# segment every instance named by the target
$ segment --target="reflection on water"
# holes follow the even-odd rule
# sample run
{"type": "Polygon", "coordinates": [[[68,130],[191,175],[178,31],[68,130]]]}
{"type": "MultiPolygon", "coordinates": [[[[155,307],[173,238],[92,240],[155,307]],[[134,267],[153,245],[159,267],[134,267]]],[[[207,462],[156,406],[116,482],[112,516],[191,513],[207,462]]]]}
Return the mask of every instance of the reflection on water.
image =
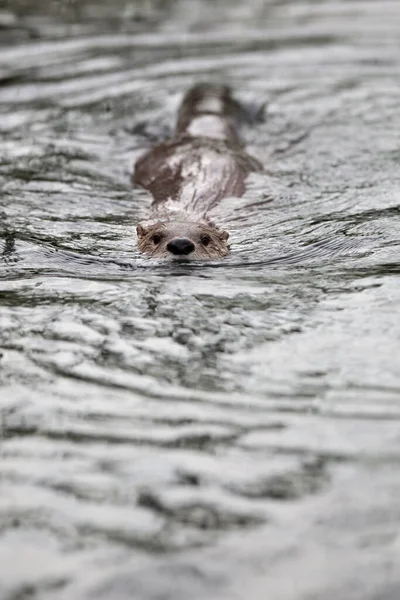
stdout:
{"type": "Polygon", "coordinates": [[[400,116],[398,23],[400,8],[395,1],[233,2],[185,2],[4,2],[0,11],[0,132],[1,136],[0,281],[1,400],[0,599],[168,599],[207,598],[395,600],[399,597],[398,532],[400,382],[399,353],[399,144],[396,124],[400,116]],[[231,231],[232,255],[221,263],[184,265],[147,260],[135,251],[135,224],[149,213],[149,196],[130,188],[131,163],[157,139],[168,136],[182,92],[197,80],[227,81],[256,113],[264,103],[266,118],[245,130],[249,151],[264,162],[266,173],[252,177],[245,198],[223,201],[213,217],[231,231]]]}

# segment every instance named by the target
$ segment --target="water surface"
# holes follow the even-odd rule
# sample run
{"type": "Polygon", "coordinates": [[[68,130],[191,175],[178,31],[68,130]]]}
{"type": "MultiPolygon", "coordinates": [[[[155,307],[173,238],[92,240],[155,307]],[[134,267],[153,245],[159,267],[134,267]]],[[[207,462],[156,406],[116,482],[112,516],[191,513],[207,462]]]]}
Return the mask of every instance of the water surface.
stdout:
{"type": "Polygon", "coordinates": [[[399,537],[400,449],[400,279],[400,200],[399,141],[400,7],[396,1],[238,2],[85,2],[4,2],[0,12],[0,189],[0,339],[1,343],[0,600],[167,599],[396,600],[400,597],[399,537]],[[142,152],[171,132],[181,96],[192,83],[204,80],[228,82],[256,117],[264,104],[264,116],[244,131],[249,150],[265,164],[265,174],[252,177],[244,199],[224,201],[214,218],[231,232],[232,255],[221,263],[182,265],[146,260],[135,249],[135,225],[149,213],[149,195],[130,188],[131,165],[142,152]]]}

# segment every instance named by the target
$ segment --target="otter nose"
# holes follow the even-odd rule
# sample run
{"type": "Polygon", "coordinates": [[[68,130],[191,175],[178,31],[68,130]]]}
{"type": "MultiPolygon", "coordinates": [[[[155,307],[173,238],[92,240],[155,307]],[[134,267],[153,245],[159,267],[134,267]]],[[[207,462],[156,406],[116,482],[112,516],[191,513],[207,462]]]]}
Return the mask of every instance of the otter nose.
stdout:
{"type": "Polygon", "coordinates": [[[175,255],[187,255],[194,251],[195,247],[193,243],[187,238],[173,238],[167,245],[167,250],[175,255]]]}

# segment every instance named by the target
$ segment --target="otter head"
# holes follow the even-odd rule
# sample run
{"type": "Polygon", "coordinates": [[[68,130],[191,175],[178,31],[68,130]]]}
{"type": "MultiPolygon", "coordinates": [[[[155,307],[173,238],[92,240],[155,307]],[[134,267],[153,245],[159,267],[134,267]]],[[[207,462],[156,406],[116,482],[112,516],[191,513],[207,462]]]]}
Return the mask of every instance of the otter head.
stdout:
{"type": "Polygon", "coordinates": [[[153,257],[160,258],[190,259],[205,260],[219,259],[225,256],[230,252],[227,243],[229,236],[228,232],[219,229],[210,222],[204,222],[170,220],[157,222],[149,226],[138,225],[137,230],[139,250],[153,257]]]}

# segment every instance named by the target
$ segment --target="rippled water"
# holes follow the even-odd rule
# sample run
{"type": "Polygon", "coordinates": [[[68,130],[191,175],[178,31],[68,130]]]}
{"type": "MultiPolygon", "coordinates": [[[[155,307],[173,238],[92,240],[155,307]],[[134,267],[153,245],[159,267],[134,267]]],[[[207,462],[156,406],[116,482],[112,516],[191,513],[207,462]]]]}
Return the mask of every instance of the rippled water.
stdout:
{"type": "Polygon", "coordinates": [[[25,3],[4,1],[0,13],[1,250],[0,269],[1,408],[0,519],[0,600],[160,599],[397,600],[400,596],[399,529],[400,457],[400,270],[399,5],[398,1],[219,1],[25,3]],[[228,81],[256,114],[265,103],[265,120],[246,129],[248,148],[266,165],[265,175],[254,176],[244,199],[223,202],[214,217],[231,231],[232,255],[218,264],[172,265],[141,258],[135,248],[135,224],[149,213],[149,196],[129,188],[134,158],[171,131],[181,94],[195,81],[228,81]]]}

